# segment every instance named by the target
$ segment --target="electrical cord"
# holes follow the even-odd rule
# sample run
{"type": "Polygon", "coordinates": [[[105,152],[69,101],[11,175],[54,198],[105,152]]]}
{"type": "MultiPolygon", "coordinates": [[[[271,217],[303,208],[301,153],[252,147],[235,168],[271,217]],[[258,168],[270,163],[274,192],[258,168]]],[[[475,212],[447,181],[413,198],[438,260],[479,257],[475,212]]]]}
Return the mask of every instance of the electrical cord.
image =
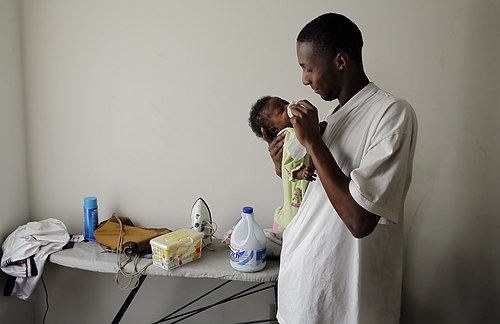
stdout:
{"type": "Polygon", "coordinates": [[[216,238],[215,234],[217,230],[217,225],[215,222],[211,221],[204,221],[202,226],[210,229],[210,233],[204,236],[204,238],[213,238],[217,239],[217,236],[216,238]]]}
{"type": "Polygon", "coordinates": [[[217,230],[217,224],[214,222],[210,220],[211,221],[204,221],[202,225],[210,229],[210,233],[205,235],[204,234],[204,239],[210,238],[210,243],[205,243],[204,241],[204,246],[202,247],[208,249],[206,250],[215,251],[207,246],[211,245],[212,242],[211,242],[214,237],[217,241],[218,239],[215,235],[215,234],[217,230]]]}
{"type": "Polygon", "coordinates": [[[46,317],[49,309],[49,300],[48,293],[45,282],[43,276],[41,276],[41,280],[44,288],[45,294],[46,305],[46,309],[44,314],[42,323],[44,324],[45,322],[46,317]]]}
{"type": "Polygon", "coordinates": [[[137,266],[139,261],[139,253],[135,254],[133,260],[128,253],[122,253],[123,239],[123,225],[121,220],[116,212],[112,212],[112,216],[116,218],[120,226],[120,233],[118,238],[117,249],[117,262],[118,270],[115,277],[115,281],[118,287],[123,290],[129,291],[135,289],[139,284],[139,278],[148,267],[154,263],[152,261],[148,262],[141,270],[137,270],[137,266]],[[133,272],[127,273],[124,268],[128,263],[133,262],[134,268],[133,272]],[[119,280],[121,274],[123,276],[129,280],[126,285],[122,285],[119,280]],[[122,261],[122,255],[126,255],[126,259],[122,261]]]}

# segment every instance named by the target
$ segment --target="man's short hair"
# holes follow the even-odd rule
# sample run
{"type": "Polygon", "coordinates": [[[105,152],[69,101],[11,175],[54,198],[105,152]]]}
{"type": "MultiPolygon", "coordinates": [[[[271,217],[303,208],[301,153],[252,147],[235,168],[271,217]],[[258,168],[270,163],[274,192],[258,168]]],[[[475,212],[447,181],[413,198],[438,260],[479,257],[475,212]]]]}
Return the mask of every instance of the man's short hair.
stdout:
{"type": "Polygon", "coordinates": [[[362,50],[363,42],[361,32],[355,23],[343,15],[335,13],[326,13],[316,18],[304,26],[297,37],[297,42],[311,42],[313,45],[313,49],[317,54],[329,59],[333,59],[338,53],[343,52],[347,53],[351,59],[355,61],[358,66],[362,69],[362,50]]]}

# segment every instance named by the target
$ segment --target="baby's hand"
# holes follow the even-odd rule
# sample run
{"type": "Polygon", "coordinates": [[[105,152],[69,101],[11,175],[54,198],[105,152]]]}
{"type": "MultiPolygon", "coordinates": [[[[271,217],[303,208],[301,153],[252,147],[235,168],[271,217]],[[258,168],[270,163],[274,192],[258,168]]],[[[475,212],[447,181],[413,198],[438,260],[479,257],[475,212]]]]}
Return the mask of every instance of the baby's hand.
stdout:
{"type": "Polygon", "coordinates": [[[313,168],[308,167],[304,167],[294,172],[293,177],[298,180],[316,181],[316,175],[313,168]]]}

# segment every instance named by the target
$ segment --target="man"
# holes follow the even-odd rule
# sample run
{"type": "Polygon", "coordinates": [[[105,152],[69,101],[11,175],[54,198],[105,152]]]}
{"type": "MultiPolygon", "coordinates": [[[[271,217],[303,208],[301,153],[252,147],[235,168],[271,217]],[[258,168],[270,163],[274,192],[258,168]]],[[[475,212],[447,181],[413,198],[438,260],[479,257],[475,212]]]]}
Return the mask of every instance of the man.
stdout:
{"type": "MultiPolygon", "coordinates": [[[[278,287],[278,319],[280,323],[395,323],[399,321],[402,274],[403,230],[403,208],[411,177],[417,130],[416,116],[409,104],[380,89],[369,81],[363,69],[361,51],[363,43],[361,33],[354,23],[342,15],[330,13],[316,18],[303,28],[297,38],[297,58],[302,71],[302,83],[310,87],[326,101],[338,99],[339,104],[326,118],[328,125],[322,137],[319,132],[317,109],[305,99],[292,107],[292,122],[298,139],[308,149],[320,180],[310,184],[298,213],[284,232],[278,287]]],[[[278,175],[281,175],[280,165],[284,138],[278,137],[272,142],[265,136],[278,175]]]]}

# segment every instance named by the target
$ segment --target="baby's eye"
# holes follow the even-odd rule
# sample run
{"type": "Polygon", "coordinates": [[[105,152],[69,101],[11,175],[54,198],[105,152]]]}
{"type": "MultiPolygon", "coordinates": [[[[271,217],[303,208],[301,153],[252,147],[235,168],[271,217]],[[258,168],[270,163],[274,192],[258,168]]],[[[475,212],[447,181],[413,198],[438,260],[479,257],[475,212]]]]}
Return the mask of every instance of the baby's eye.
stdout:
{"type": "Polygon", "coordinates": [[[312,69],[307,69],[306,72],[311,73],[312,71],[312,69]]]}

